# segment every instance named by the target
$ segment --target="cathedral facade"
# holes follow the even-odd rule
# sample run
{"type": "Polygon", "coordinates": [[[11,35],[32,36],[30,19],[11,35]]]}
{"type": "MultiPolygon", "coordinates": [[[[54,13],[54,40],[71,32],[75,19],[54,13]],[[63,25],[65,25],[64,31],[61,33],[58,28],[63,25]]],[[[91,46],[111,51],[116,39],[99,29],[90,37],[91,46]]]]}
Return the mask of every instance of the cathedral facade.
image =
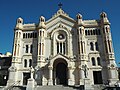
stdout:
{"type": "Polygon", "coordinates": [[[115,60],[113,47],[112,42],[110,27],[110,23],[105,12],[100,13],[100,19],[96,20],[83,20],[82,16],[81,14],[77,14],[75,19],[72,18],[67,14],[60,8],[49,20],[45,21],[45,17],[41,16],[38,23],[26,24],[25,25],[22,18],[18,18],[17,21],[14,32],[14,42],[13,49],[12,64],[10,68],[9,69],[9,79],[7,83],[9,85],[19,81],[19,85],[27,85],[27,82],[29,78],[33,77],[37,85],[68,85],[72,86],[77,85],[85,85],[84,81],[87,80],[90,85],[95,85],[106,84],[113,85],[117,82],[118,78],[117,70],[115,60]],[[31,73],[31,69],[33,73],[32,75],[31,73]]]}

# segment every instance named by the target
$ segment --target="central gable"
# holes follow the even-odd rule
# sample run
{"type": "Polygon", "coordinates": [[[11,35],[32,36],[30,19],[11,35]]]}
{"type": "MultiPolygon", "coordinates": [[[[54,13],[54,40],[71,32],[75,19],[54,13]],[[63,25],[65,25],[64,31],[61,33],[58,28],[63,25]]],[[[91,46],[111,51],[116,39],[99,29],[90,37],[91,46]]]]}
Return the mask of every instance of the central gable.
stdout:
{"type": "Polygon", "coordinates": [[[60,9],[61,10],[58,10],[56,14],[50,19],[47,21],[46,22],[46,30],[49,32],[53,31],[52,30],[60,25],[62,25],[70,30],[71,30],[71,28],[75,25],[76,21],[68,16],[65,12],[64,14],[64,11],[60,9]]]}

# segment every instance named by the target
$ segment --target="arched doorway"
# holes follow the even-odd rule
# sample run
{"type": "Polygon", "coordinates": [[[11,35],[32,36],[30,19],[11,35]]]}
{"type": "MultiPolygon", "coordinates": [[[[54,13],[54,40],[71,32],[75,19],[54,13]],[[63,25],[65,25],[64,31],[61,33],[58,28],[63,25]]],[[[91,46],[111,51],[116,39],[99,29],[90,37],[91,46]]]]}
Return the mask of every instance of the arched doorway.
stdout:
{"type": "Polygon", "coordinates": [[[67,85],[68,84],[67,75],[67,62],[63,59],[59,59],[55,61],[54,66],[54,76],[56,85],[67,85]]]}

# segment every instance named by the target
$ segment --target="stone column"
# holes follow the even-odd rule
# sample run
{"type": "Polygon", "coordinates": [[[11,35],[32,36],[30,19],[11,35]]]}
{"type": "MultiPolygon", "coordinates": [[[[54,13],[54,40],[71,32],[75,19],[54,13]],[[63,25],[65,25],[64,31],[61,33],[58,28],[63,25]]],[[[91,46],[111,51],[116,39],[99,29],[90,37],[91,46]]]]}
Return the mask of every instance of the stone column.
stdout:
{"type": "Polygon", "coordinates": [[[84,79],[84,73],[83,69],[80,69],[80,78],[83,79],[84,79]]]}
{"type": "Polygon", "coordinates": [[[84,78],[84,72],[82,68],[81,67],[79,72],[80,74],[80,85],[84,85],[84,80],[85,76],[84,78]]]}
{"type": "Polygon", "coordinates": [[[33,75],[34,71],[33,67],[31,65],[30,71],[31,75],[31,79],[33,79],[33,75]]]}
{"type": "Polygon", "coordinates": [[[113,65],[112,65],[108,67],[109,75],[109,84],[112,85],[116,84],[116,83],[118,80],[117,75],[118,77],[118,74],[116,70],[116,67],[113,65]]]}
{"type": "Polygon", "coordinates": [[[34,70],[33,67],[30,68],[31,78],[28,79],[28,81],[27,85],[26,90],[34,90],[36,83],[33,77],[34,70]]]}
{"type": "Polygon", "coordinates": [[[72,70],[73,72],[72,67],[68,67],[68,85],[73,86],[74,84],[74,82],[72,78],[73,78],[72,75],[72,70]]]}
{"type": "Polygon", "coordinates": [[[49,66],[48,69],[49,67],[49,76],[48,85],[53,85],[53,67],[49,66]]]}

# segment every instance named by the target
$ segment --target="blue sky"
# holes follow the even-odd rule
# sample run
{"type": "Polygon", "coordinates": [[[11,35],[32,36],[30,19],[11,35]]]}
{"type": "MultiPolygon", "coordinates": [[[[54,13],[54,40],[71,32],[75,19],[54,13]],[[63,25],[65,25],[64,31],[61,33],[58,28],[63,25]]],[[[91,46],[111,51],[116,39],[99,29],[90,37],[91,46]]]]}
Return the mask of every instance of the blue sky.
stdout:
{"type": "Polygon", "coordinates": [[[58,3],[62,2],[63,6],[63,10],[67,13],[73,18],[76,19],[76,15],[78,12],[82,14],[84,20],[85,19],[99,19],[100,16],[99,16],[102,11],[104,11],[106,12],[111,23],[111,29],[113,42],[115,54],[117,64],[118,64],[120,57],[120,38],[119,40],[120,32],[119,28],[120,24],[119,22],[120,20],[120,0],[0,0],[0,52],[4,54],[6,51],[12,52],[13,40],[14,31],[14,27],[16,23],[16,19],[19,17],[21,17],[24,19],[24,23],[37,23],[39,19],[39,18],[42,14],[47,20],[52,17],[52,16],[58,9],[58,3]]]}

